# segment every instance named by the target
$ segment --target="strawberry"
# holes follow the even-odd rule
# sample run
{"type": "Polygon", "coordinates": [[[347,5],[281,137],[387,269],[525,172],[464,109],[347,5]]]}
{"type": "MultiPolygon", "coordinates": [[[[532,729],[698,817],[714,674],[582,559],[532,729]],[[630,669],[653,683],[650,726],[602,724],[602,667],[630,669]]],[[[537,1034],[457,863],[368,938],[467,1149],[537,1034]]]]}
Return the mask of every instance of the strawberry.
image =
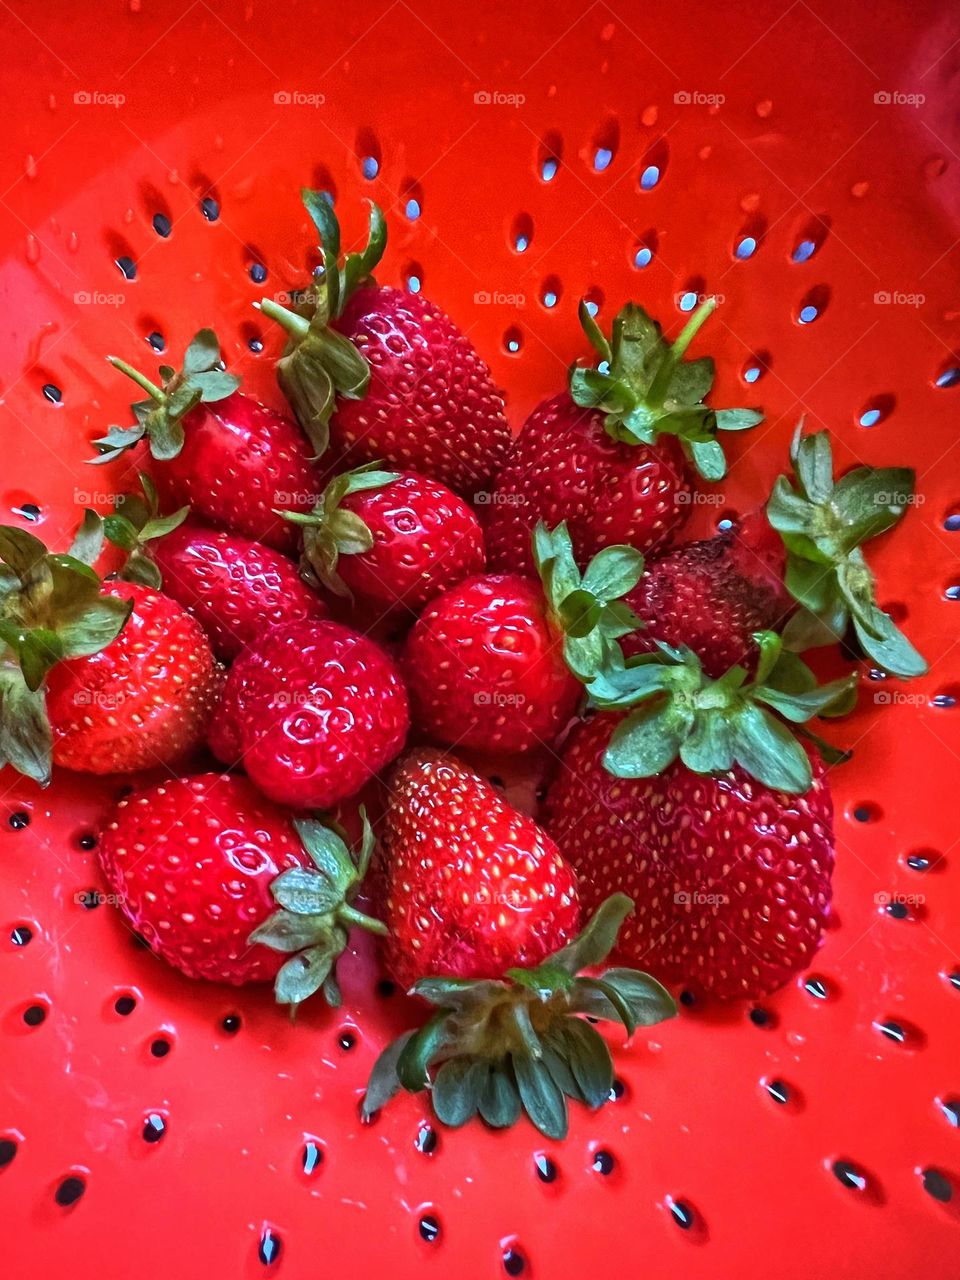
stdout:
{"type": "Polygon", "coordinates": [[[656,639],[675,647],[685,643],[699,656],[706,672],[715,679],[737,663],[753,663],[756,653],[754,632],[778,628],[789,615],[794,605],[783,583],[785,554],[782,542],[770,526],[762,510],[745,516],[735,528],[709,538],[680,545],[648,561],[641,580],[625,601],[646,626],[622,639],[625,655],[654,651],[656,639]]]}
{"type": "Polygon", "coordinates": [[[259,794],[245,777],[208,773],[174,779],[124,797],[105,820],[97,850],[102,870],[126,918],[161,958],[191,977],[236,985],[274,979],[277,1001],[294,1006],[321,988],[330,1004],[341,1003],[334,968],[353,924],[383,934],[384,926],[352,907],[351,900],[364,877],[374,843],[365,817],[359,866],[355,864],[339,834],[315,821],[296,820],[259,794]]]}
{"type": "Polygon", "coordinates": [[[467,496],[483,489],[504,461],[510,441],[501,392],[494,386],[488,369],[466,337],[438,307],[421,295],[376,284],[370,277],[386,246],[386,226],[380,208],[371,204],[369,241],[362,253],[350,253],[340,267],[340,228],[330,202],[319,192],[304,190],[301,197],[322,241],[321,264],[308,292],[292,311],[267,298],[259,303],[264,313],[282,325],[289,339],[276,368],[280,385],[319,455],[329,446],[350,466],[380,459],[393,466],[422,473],[467,496]]]}
{"type": "Polygon", "coordinates": [[[49,782],[52,762],[79,771],[98,773],[126,772],[174,761],[201,741],[220,684],[220,671],[200,626],[174,600],[136,584],[102,583],[90,565],[98,556],[104,539],[100,518],[89,511],[69,555],[49,554],[41,542],[21,529],[0,527],[0,580],[4,588],[0,605],[0,759],[44,785],[49,782]]]}
{"type": "Polygon", "coordinates": [[[784,984],[795,973],[808,966],[819,945],[829,912],[834,858],[831,795],[818,754],[810,752],[811,785],[803,795],[789,794],[758,783],[739,765],[714,776],[694,772],[678,759],[657,776],[626,780],[609,772],[603,761],[619,724],[616,716],[600,715],[576,728],[567,740],[558,774],[547,796],[547,828],[577,870],[583,904],[589,910],[615,887],[632,895],[638,907],[620,937],[616,953],[626,963],[642,963],[661,979],[709,992],[720,998],[759,998],[784,984]]]}
{"type": "Polygon", "coordinates": [[[210,745],[219,759],[230,765],[241,761],[253,783],[269,798],[295,808],[324,809],[353,794],[397,755],[404,743],[409,721],[406,691],[394,661],[370,639],[335,622],[303,620],[270,629],[245,649],[229,671],[222,699],[211,728],[210,745]]]}
{"type": "Polygon", "coordinates": [[[927,672],[925,660],[876,602],[876,583],[860,548],[863,542],[895,526],[913,500],[915,475],[911,469],[855,467],[835,482],[829,434],[825,431],[804,436],[802,421],[790,446],[794,477],[779,476],[766,508],[771,525],[779,532],[786,547],[785,585],[799,605],[783,632],[787,645],[798,650],[834,643],[850,634],[860,650],[882,669],[904,680],[927,672]]]}
{"type": "Polygon", "coordinates": [[[194,614],[207,634],[218,657],[227,662],[235,659],[246,645],[259,639],[266,628],[304,619],[322,619],[329,613],[323,600],[302,581],[294,564],[274,549],[229,532],[213,530],[190,521],[158,540],[150,550],[165,592],[194,614]]]}
{"type": "Polygon", "coordinates": [[[619,607],[616,600],[636,584],[643,558],[629,547],[609,547],[596,557],[582,577],[574,562],[565,525],[550,533],[541,525],[536,534],[536,559],[544,583],[514,573],[472,576],[432,601],[408,636],[403,662],[417,725],[433,738],[449,745],[461,744],[485,750],[524,751],[553,740],[572,716],[581,695],[580,681],[592,677],[617,638],[637,625],[637,619],[619,607]]]}
{"type": "Polygon", "coordinates": [[[485,555],[479,521],[462,499],[440,483],[412,472],[399,473],[379,470],[374,462],[336,477],[328,486],[311,515],[292,512],[287,517],[302,530],[305,574],[340,596],[347,596],[366,609],[389,613],[400,608],[416,613],[441,591],[484,567],[485,555]]]}
{"type": "Polygon", "coordinates": [[[92,462],[109,462],[146,439],[152,458],[164,464],[156,469],[155,481],[162,497],[172,505],[189,505],[195,516],[213,525],[261,541],[278,550],[294,553],[297,535],[276,513],[277,506],[310,510],[316,498],[317,486],[306,441],[291,420],[238,392],[239,379],[221,370],[219,342],[211,329],[198,331],[186,350],[182,372],[162,366],[159,387],[122,360],[110,356],[110,363],[133,379],[149,398],[132,406],[137,423],[131,428],[111,427],[107,435],[95,442],[102,451],[92,462]]]}
{"type": "Polygon", "coordinates": [[[748,429],[763,419],[755,410],[715,410],[702,403],[713,382],[714,365],[709,356],[686,362],[685,351],[715,305],[710,299],[697,310],[673,344],[664,339],[660,327],[640,307],[629,303],[614,321],[612,341],[607,341],[583,304],[580,319],[602,362],[597,369],[574,366],[568,391],[544,402],[533,411],[515,442],[489,501],[485,531],[490,562],[495,569],[517,569],[529,562],[529,533],[538,520],[568,523],[577,562],[583,565],[604,546],[623,542],[645,552],[670,542],[691,511],[692,465],[706,480],[719,480],[725,473],[725,462],[717,431],[748,429]]]}
{"type": "Polygon", "coordinates": [[[608,1097],[614,1080],[610,1052],[603,1038],[578,1013],[622,1021],[628,1034],[676,1012],[672,998],[652,978],[629,970],[610,970],[595,978],[577,978],[579,970],[603,962],[632,903],[622,894],[612,896],[576,938],[578,903],[575,878],[551,841],[531,819],[517,812],[486,782],[449,755],[421,751],[405,759],[392,779],[384,826],[388,964],[398,980],[437,1009],[422,1029],[406,1033],[384,1051],[374,1068],[363,1104],[368,1117],[402,1087],[414,1092],[428,1088],[435,1113],[442,1122],[458,1126],[478,1112],[493,1127],[510,1126],[524,1109],[534,1124],[549,1136],[562,1137],[567,1129],[567,1095],[596,1108],[608,1097]]]}

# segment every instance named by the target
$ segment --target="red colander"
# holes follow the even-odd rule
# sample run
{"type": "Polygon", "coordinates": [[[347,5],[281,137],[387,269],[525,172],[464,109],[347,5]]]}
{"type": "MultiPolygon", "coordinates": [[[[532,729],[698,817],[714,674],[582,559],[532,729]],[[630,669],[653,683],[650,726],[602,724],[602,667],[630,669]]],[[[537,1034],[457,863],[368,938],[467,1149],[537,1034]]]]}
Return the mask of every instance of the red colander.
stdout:
{"type": "Polygon", "coordinates": [[[842,728],[855,759],[831,774],[838,813],[834,924],[812,970],[758,1007],[682,1005],[680,1016],[616,1050],[617,1097],[595,1115],[574,1107],[568,1140],[552,1144],[523,1123],[507,1133],[431,1126],[420,1100],[404,1096],[364,1126],[357,1105],[374,1056],[416,1013],[385,981],[371,952],[343,963],[344,1008],[307,1007],[293,1026],[267,993],[192,984],[139,948],[116,910],[101,901],[92,832],[121,783],[61,775],[47,791],[0,776],[0,1276],[126,1280],[361,1276],[565,1279],[591,1275],[798,1280],[960,1276],[960,864],[954,804],[960,775],[960,570],[958,221],[960,217],[960,25],[949,3],[651,3],[382,0],[345,5],[185,0],[0,1],[4,141],[0,177],[0,515],[63,547],[83,504],[106,510],[125,473],[86,466],[92,439],[124,414],[129,391],[102,359],[108,351],[147,366],[214,323],[229,363],[254,394],[279,405],[272,364],[281,342],[250,304],[301,282],[312,237],[297,191],[306,183],[336,194],[347,245],[365,229],[364,196],[386,208],[392,236],[380,278],[428,292],[468,331],[507,391],[512,423],[562,386],[568,364],[585,350],[575,311],[585,296],[606,320],[631,296],[675,328],[703,292],[723,300],[698,343],[718,358],[717,403],[759,403],[767,420],[735,441],[733,474],[695,513],[700,532],[759,499],[782,468],[798,417],[833,431],[839,464],[915,465],[918,497],[898,530],[870,546],[882,598],[930,661],[930,676],[911,684],[865,679],[860,709],[842,728]]]}

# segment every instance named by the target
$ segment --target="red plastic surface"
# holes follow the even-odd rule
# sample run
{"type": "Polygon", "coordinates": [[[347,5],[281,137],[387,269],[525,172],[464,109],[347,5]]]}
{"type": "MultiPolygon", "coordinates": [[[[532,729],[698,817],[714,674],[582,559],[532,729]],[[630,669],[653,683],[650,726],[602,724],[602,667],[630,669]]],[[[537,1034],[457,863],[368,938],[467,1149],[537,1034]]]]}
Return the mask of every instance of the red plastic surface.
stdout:
{"type": "Polygon", "coordinates": [[[414,278],[467,329],[508,391],[512,422],[561,385],[567,363],[583,351],[575,305],[587,293],[605,321],[629,295],[679,326],[678,293],[711,291],[724,299],[699,345],[718,357],[717,402],[763,404],[765,425],[733,442],[735,466],[718,505],[698,506],[699,528],[757,499],[781,467],[799,414],[834,431],[842,463],[915,464],[920,496],[898,531],[871,547],[884,598],[931,661],[930,676],[911,685],[865,682],[861,709],[843,730],[857,757],[833,775],[838,812],[835,926],[817,960],[812,994],[800,979],[767,1003],[763,1027],[743,1008],[688,1010],[616,1054],[625,1096],[596,1115],[575,1111],[566,1143],[548,1144],[532,1130],[442,1132],[432,1154],[416,1149],[422,1104],[401,1098],[370,1127],[359,1125],[355,1105],[379,1045],[411,1012],[375,990],[379,971],[368,955],[350,960],[342,1012],[309,1007],[292,1027],[265,994],[196,986],[135,947],[116,910],[84,908],[76,896],[98,883],[95,856],[79,845],[119,783],[62,777],[45,793],[0,777],[0,1135],[17,1139],[16,1157],[0,1172],[0,1274],[36,1277],[286,1277],[391,1274],[498,1277],[510,1247],[536,1278],[625,1273],[681,1278],[956,1277],[960,1242],[960,1133],[948,1104],[960,1094],[960,874],[955,815],[960,709],[932,702],[960,695],[956,642],[960,586],[957,449],[960,344],[957,280],[960,159],[955,114],[960,29],[948,3],[874,4],[508,4],[399,0],[357,5],[107,2],[0,5],[5,106],[0,206],[1,517],[40,507],[40,533],[63,540],[82,502],[106,509],[121,473],[83,466],[92,438],[125,411],[129,391],[101,358],[108,351],[149,364],[148,334],[161,333],[175,355],[201,323],[216,323],[230,364],[256,394],[278,404],[271,366],[280,342],[249,304],[301,280],[311,236],[296,191],[305,182],[336,189],[347,241],[363,229],[362,195],[387,208],[392,236],[381,278],[414,278]],[[86,1193],[67,1209],[53,1199],[60,1180],[79,1170],[86,1193]],[[266,1227],[283,1243],[272,1269],[257,1258],[266,1227]],[[560,1174],[550,1185],[538,1179],[533,1155],[548,1150],[560,1174]],[[312,1178],[300,1166],[307,1136],[325,1153],[312,1178]],[[142,1140],[145,1115],[167,1118],[161,1142],[142,1140]],[[834,1176],[834,1161],[855,1165],[862,1191],[834,1176]],[[440,1225],[432,1244],[417,1229],[423,1213],[440,1225]],[[35,1028],[21,1018],[31,1003],[49,1010],[35,1028]],[[684,1231],[669,1208],[679,1200],[694,1217],[684,1231]],[[616,1159],[608,1175],[593,1166],[597,1148],[616,1159]],[[782,1105],[764,1087],[776,1079],[790,1091],[782,1105]],[[13,946],[12,929],[32,928],[30,945],[13,946]],[[138,1002],[126,1017],[113,1004],[127,992],[138,1002]],[[757,249],[739,261],[734,247],[749,235],[757,249]],[[903,1044],[878,1030],[890,1020],[902,1027],[903,1044]],[[654,166],[660,181],[644,191],[639,176],[654,166]],[[165,239],[152,226],[158,212],[173,225],[165,239]]]}

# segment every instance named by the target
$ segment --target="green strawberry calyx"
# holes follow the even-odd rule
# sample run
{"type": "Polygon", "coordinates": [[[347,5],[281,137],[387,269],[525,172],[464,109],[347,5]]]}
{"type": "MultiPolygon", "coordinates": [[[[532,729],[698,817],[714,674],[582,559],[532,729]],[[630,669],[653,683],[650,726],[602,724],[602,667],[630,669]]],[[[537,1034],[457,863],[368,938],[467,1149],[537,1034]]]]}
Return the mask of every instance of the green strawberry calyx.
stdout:
{"type": "Polygon", "coordinates": [[[319,457],[329,444],[329,422],[339,397],[361,400],[366,394],[370,376],[369,363],[353,343],[331,325],[340,317],[351,296],[361,284],[372,280],[372,273],[383,256],[387,239],[386,223],[381,209],[371,201],[367,244],[360,253],[347,253],[341,264],[341,231],[332,203],[324,193],[304,188],[300,195],[319,235],[321,262],[308,289],[301,292],[290,309],[274,299],[264,298],[257,304],[264,314],[281,325],[289,338],[276,368],[279,384],[319,457]]]}
{"type": "Polygon", "coordinates": [[[185,505],[167,516],[160,515],[157,490],[150,476],[139,472],[142,494],[128,493],[117,495],[114,512],[101,518],[105,539],[125,552],[125,560],[117,575],[122,580],[134,582],[159,590],[162,586],[162,573],[150,554],[150,543],[165,536],[180,526],[189,515],[190,507],[185,505]]]}
{"type": "Polygon", "coordinates": [[[650,1026],[676,1015],[676,1004],[667,990],[651,976],[629,968],[610,968],[593,977],[580,971],[601,965],[615,945],[620,926],[633,907],[632,900],[620,892],[605,900],[577,938],[534,967],[509,969],[500,980],[430,977],[419,980],[411,990],[438,1010],[422,1027],[404,1033],[381,1053],[371,1073],[362,1107],[366,1119],[382,1108],[401,1088],[413,1093],[428,1090],[434,1113],[441,1122],[456,1128],[478,1114],[491,1128],[511,1127],[524,1112],[537,1129],[550,1138],[562,1139],[568,1131],[568,1097],[595,1110],[607,1100],[615,1081],[608,1044],[587,1018],[621,1022],[629,1038],[639,1026],[650,1026]]]}
{"type": "Polygon", "coordinates": [[[818,686],[812,670],[795,654],[786,650],[778,634],[768,631],[753,634],[760,651],[756,673],[751,680],[743,666],[734,666],[718,679],[708,678],[696,654],[686,646],[678,649],[658,641],[655,653],[638,655],[603,672],[587,687],[591,705],[601,710],[629,710],[629,714],[616,726],[604,755],[604,767],[615,776],[634,779],[657,775],[678,759],[693,773],[720,775],[736,765],[769,788],[792,794],[805,793],[813,783],[809,754],[789,727],[816,744],[830,764],[849,758],[802,727],[815,716],[832,718],[848,714],[856,703],[858,673],[818,686]]]}
{"type": "Polygon", "coordinates": [[[575,561],[570,537],[565,521],[551,531],[540,521],[533,534],[533,556],[543,587],[552,620],[563,636],[563,655],[569,670],[582,682],[591,681],[607,664],[623,658],[617,641],[643,625],[622,598],[635,588],[644,571],[644,556],[628,545],[611,545],[596,554],[582,575],[575,561]]]}
{"type": "Polygon", "coordinates": [[[314,868],[292,868],[280,873],[269,886],[278,909],[252,931],[247,941],[290,955],[277,974],[274,989],[277,1002],[290,1006],[292,1015],[303,1001],[320,990],[330,1007],[339,1007],[342,998],[336,975],[336,962],[347,945],[350,928],[357,926],[383,937],[387,932],[386,925],[351,905],[366,876],[376,842],[365,812],[361,806],[362,832],[359,853],[356,861],[340,832],[313,819],[294,819],[294,825],[305,849],[314,864],[314,868]]]}
{"type": "Polygon", "coordinates": [[[924,674],[928,670],[925,660],[876,602],[876,582],[860,548],[862,543],[894,526],[901,518],[914,495],[915,475],[912,469],[858,466],[835,481],[829,432],[823,431],[804,435],[802,421],[793,438],[790,455],[794,473],[793,480],[782,474],[777,480],[766,508],[769,521],[779,533],[787,550],[786,587],[801,606],[784,629],[785,644],[797,651],[841,641],[851,626],[863,652],[889,674],[906,679],[924,674]]]}
{"type": "Polygon", "coordinates": [[[351,593],[338,572],[339,556],[367,553],[375,547],[373,534],[361,516],[342,507],[343,498],[355,493],[380,489],[398,480],[401,473],[383,470],[379,462],[373,462],[336,476],[326,487],[312,512],[280,511],[276,512],[301,530],[303,543],[301,573],[311,585],[321,584],[341,597],[350,598],[351,593]]]}
{"type": "Polygon", "coordinates": [[[104,540],[99,515],[88,509],[68,554],[50,553],[38,538],[17,527],[0,526],[0,767],[7,764],[45,787],[50,781],[52,769],[52,730],[46,709],[44,683],[49,670],[61,660],[90,656],[105,648],[118,636],[133,608],[133,602],[101,593],[101,579],[91,566],[98,557],[104,540]]]}
{"type": "Polygon", "coordinates": [[[708,356],[689,361],[684,358],[688,347],[717,304],[711,297],[699,305],[673,344],[663,336],[661,326],[639,305],[629,302],[614,319],[611,338],[607,340],[584,302],[580,303],[580,321],[600,360],[595,368],[575,364],[570,375],[570,394],[576,404],[605,412],[605,429],[614,440],[634,445],[652,445],[661,433],[676,436],[685,454],[702,478],[713,483],[726,475],[726,460],[717,432],[749,430],[763,420],[763,415],[754,409],[715,409],[703,403],[716,375],[714,361],[708,356]]]}
{"type": "Polygon", "coordinates": [[[223,369],[219,341],[212,329],[206,328],[196,333],[185,351],[182,369],[178,371],[167,365],[159,366],[160,384],[156,384],[127,362],[113,356],[106,357],[111,365],[131,378],[146,394],[146,398],[131,405],[136,423],[129,427],[111,426],[105,436],[94,441],[100,451],[98,457],[87,460],[94,464],[110,462],[146,438],[152,458],[163,462],[174,458],[181,452],[185,438],[183,422],[187,414],[199,404],[219,401],[236,392],[241,380],[223,369]]]}

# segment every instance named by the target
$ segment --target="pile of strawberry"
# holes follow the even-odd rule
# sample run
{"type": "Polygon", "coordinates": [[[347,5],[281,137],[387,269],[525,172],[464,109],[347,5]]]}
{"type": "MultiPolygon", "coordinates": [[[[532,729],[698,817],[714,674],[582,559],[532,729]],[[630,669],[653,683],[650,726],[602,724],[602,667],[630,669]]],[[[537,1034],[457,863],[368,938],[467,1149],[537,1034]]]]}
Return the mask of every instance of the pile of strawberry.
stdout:
{"type": "Polygon", "coordinates": [[[262,309],[288,336],[277,370],[293,419],[244,397],[209,328],[193,337],[179,371],[163,366],[157,383],[115,359],[142,391],[129,425],[109,428],[94,463],[133,457],[141,483],[106,516],[87,509],[69,552],[52,552],[22,528],[0,528],[0,761],[45,786],[53,766],[102,774],[154,770],[107,815],[98,848],[104,877],[126,916],[157,954],[193,978],[237,984],[273,979],[278,1000],[294,1009],[315,992],[338,1004],[337,961],[356,927],[380,936],[388,970],[434,1011],[380,1055],[364,1103],[373,1112],[398,1089],[426,1090],[441,1121],[511,1125],[523,1111],[547,1135],[566,1132],[568,1097],[596,1108],[612,1088],[612,1059],[596,1020],[621,1021],[627,1034],[676,1013],[666,982],[724,999],[768,994],[811,961],[829,915],[834,854],[829,768],[844,757],[805,726],[851,710],[863,662],[906,680],[926,666],[878,603],[861,544],[897,523],[913,489],[912,471],[858,467],[835,479],[828,433],[796,434],[790,464],[764,505],[712,539],[677,544],[696,487],[726,474],[720,432],[751,429],[760,413],[707,406],[714,362],[685,353],[713,306],[706,302],[672,343],[638,305],[626,305],[606,338],[585,307],[580,315],[598,362],[573,368],[568,387],[537,408],[511,443],[500,394],[469,340],[427,299],[374,282],[387,231],[374,205],[367,248],[341,259],[339,226],[326,197],[303,193],[322,244],[319,267],[289,308],[264,299],[262,309]],[[539,816],[518,812],[469,760],[533,752],[547,761],[551,779],[539,816]],[[847,672],[823,686],[799,654],[830,644],[847,672]],[[104,579],[95,571],[108,541],[124,553],[122,568],[104,579]],[[601,967],[608,956],[644,968],[601,967]]]}

